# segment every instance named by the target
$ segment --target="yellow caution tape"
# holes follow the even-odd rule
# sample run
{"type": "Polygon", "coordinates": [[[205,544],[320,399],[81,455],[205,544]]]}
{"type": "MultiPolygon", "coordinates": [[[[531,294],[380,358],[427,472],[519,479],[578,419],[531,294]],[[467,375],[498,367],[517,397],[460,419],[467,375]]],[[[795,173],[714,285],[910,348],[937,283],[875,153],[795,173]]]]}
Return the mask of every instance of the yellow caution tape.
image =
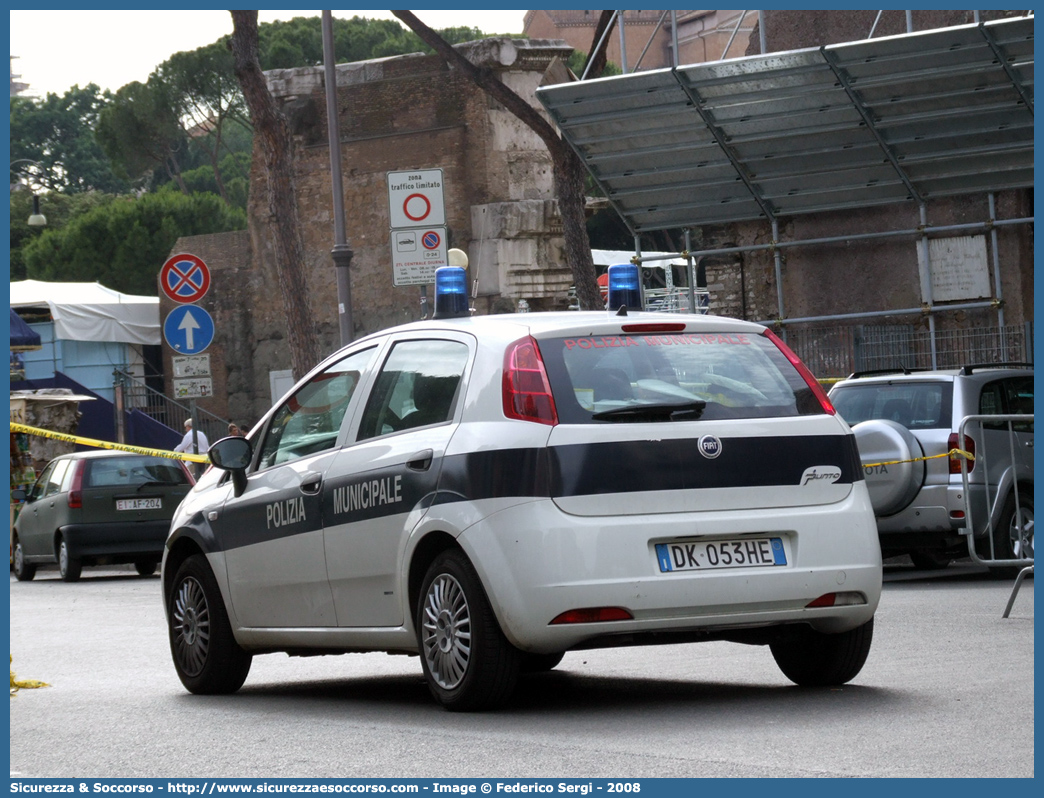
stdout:
{"type": "MultiPolygon", "coordinates": [[[[32,689],[46,687],[52,686],[42,681],[32,680],[18,680],[16,674],[10,670],[10,680],[11,696],[13,697],[19,689],[32,689]]],[[[9,655],[11,663],[14,657],[9,655]]]]}
{"type": "Polygon", "coordinates": [[[200,454],[182,453],[98,440],[62,433],[55,432],[10,421],[10,431],[45,437],[66,442],[101,448],[124,451],[198,463],[210,463],[207,454],[200,454]]]}
{"type": "Polygon", "coordinates": [[[967,451],[954,448],[945,453],[931,456],[927,456],[905,460],[888,461],[879,463],[863,464],[864,469],[881,466],[892,465],[916,462],[955,456],[960,456],[974,462],[975,457],[973,454],[967,451]]]}

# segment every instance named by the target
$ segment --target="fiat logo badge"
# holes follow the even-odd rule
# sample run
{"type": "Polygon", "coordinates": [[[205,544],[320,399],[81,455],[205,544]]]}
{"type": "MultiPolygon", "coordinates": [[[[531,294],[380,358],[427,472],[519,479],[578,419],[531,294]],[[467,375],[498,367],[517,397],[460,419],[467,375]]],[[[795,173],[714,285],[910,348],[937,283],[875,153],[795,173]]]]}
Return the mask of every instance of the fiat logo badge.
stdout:
{"type": "Polygon", "coordinates": [[[717,458],[722,453],[722,443],[718,437],[711,435],[705,435],[700,438],[698,442],[698,449],[703,456],[709,459],[717,458]]]}

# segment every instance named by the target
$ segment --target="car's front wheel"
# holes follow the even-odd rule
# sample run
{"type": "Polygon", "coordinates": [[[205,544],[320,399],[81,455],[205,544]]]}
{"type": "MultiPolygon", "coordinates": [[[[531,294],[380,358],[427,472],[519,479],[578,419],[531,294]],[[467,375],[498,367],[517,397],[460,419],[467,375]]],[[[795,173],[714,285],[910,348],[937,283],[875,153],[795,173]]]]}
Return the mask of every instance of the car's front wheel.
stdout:
{"type": "Polygon", "coordinates": [[[26,562],[23,549],[20,540],[16,539],[15,544],[13,563],[13,568],[17,581],[29,581],[34,578],[37,569],[35,565],[26,562]]]}
{"type": "Polygon", "coordinates": [[[253,658],[236,643],[218,585],[204,556],[198,554],[188,558],[177,570],[168,603],[169,642],[173,661],[180,680],[189,691],[198,694],[228,694],[240,689],[249,672],[253,658]]]}
{"type": "Polygon", "coordinates": [[[780,638],[770,644],[772,655],[785,676],[800,686],[837,686],[848,682],[860,672],[868,656],[873,636],[873,617],[868,622],[852,630],[837,634],[825,634],[803,625],[783,630],[780,638]]]}
{"type": "Polygon", "coordinates": [[[134,563],[137,573],[142,576],[149,576],[154,574],[157,568],[157,563],[153,560],[139,560],[134,563]]]}
{"type": "Polygon", "coordinates": [[[504,703],[514,690],[519,672],[520,652],[507,641],[497,622],[476,572],[466,556],[458,550],[449,550],[438,555],[429,568],[423,581],[415,613],[415,621],[423,669],[432,695],[447,709],[458,711],[473,711],[493,708],[504,703]]]}
{"type": "Polygon", "coordinates": [[[60,541],[59,546],[58,557],[59,571],[62,581],[69,582],[75,582],[79,580],[82,569],[82,564],[80,560],[70,555],[67,543],[64,537],[60,541]]]}

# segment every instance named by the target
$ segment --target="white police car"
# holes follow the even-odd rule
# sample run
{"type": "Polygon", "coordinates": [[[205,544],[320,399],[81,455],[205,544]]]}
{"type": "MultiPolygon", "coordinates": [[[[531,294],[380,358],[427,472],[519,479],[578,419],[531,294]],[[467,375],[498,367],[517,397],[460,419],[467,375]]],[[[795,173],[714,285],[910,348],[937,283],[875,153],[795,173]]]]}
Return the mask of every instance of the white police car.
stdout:
{"type": "MultiPolygon", "coordinates": [[[[209,451],[213,464],[175,514],[163,562],[163,588],[173,662],[184,685],[194,693],[231,693],[243,685],[254,654],[282,651],[295,656],[376,650],[419,655],[432,693],[448,709],[496,707],[509,697],[520,672],[552,669],[569,649],[716,640],[768,645],[782,671],[798,685],[837,685],[856,677],[867,657],[881,588],[881,559],[875,523],[853,436],[810,374],[779,339],[760,325],[723,318],[643,313],[576,312],[468,317],[462,270],[439,269],[435,318],[369,335],[324,360],[265,416],[248,438],[224,438],[209,451]]],[[[633,293],[617,294],[615,274],[609,302],[637,307],[633,293]]]]}

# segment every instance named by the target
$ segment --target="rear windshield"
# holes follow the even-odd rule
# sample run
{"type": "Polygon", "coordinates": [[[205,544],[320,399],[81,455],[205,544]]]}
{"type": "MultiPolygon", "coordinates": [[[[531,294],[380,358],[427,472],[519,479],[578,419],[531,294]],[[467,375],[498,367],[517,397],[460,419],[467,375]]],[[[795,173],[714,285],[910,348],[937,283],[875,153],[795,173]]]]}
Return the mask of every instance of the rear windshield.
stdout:
{"type": "Polygon", "coordinates": [[[774,344],[766,336],[752,334],[684,333],[658,333],[540,339],[539,345],[552,388],[559,417],[563,423],[633,420],[678,420],[778,417],[824,413],[822,406],[799,373],[774,344]],[[656,407],[668,409],[666,414],[656,415],[656,407]],[[670,412],[672,406],[678,407],[680,412],[670,412]]]}
{"type": "Polygon", "coordinates": [[[952,382],[898,382],[837,386],[829,395],[839,415],[851,426],[871,419],[882,419],[895,421],[908,429],[951,429],[952,382]]]}
{"type": "Polygon", "coordinates": [[[129,456],[106,458],[86,461],[86,469],[84,477],[83,487],[88,488],[106,487],[137,486],[147,482],[178,485],[188,484],[188,478],[184,469],[175,461],[169,459],[156,457],[129,456]]]}

